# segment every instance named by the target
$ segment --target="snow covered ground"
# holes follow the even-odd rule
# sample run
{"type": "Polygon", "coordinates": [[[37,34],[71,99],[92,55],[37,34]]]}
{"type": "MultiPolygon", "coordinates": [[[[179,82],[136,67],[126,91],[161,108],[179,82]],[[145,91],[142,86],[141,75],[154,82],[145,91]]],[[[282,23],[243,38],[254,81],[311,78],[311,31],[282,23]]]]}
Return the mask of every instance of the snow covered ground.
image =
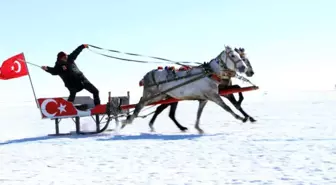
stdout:
{"type": "MultiPolygon", "coordinates": [[[[34,104],[18,105],[7,107],[1,106],[0,128],[0,185],[7,185],[112,185],[127,184],[146,185],[170,185],[199,184],[209,185],[216,184],[220,185],[229,184],[312,184],[321,185],[336,184],[336,91],[310,92],[300,92],[292,93],[276,93],[268,92],[258,98],[246,97],[243,107],[259,121],[254,124],[247,123],[241,124],[213,103],[209,103],[205,108],[201,121],[201,126],[207,134],[199,135],[193,127],[198,103],[194,102],[183,102],[179,104],[177,118],[182,124],[189,127],[189,133],[180,133],[167,115],[167,110],[160,115],[156,122],[156,133],[150,133],[148,127],[148,119],[137,118],[134,123],[118,133],[107,133],[97,136],[80,136],[48,137],[47,134],[54,132],[54,125],[52,121],[40,119],[39,111],[34,104]]],[[[71,120],[62,120],[61,131],[65,132],[74,129],[74,125],[71,120]]],[[[82,128],[90,129],[90,120],[84,120],[82,128]]]]}

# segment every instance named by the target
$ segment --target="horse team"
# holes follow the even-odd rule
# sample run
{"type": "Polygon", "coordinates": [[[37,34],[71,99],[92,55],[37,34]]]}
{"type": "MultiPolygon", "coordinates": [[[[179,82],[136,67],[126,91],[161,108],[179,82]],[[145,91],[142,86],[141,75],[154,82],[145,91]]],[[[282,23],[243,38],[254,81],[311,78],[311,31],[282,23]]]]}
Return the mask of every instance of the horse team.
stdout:
{"type": "MultiPolygon", "coordinates": [[[[242,117],[237,114],[228,106],[224,103],[218,91],[233,88],[240,88],[240,85],[232,85],[232,81],[231,78],[235,76],[236,73],[244,74],[248,77],[252,77],[254,74],[253,68],[249,60],[246,56],[244,48],[234,49],[225,45],[225,49],[217,56],[210,61],[198,66],[188,67],[180,70],[158,69],[154,69],[146,73],[141,81],[143,88],[143,94],[140,100],[136,105],[135,109],[132,115],[128,116],[123,122],[122,129],[128,124],[131,124],[138,115],[141,110],[145,106],[154,102],[168,98],[174,98],[182,100],[197,100],[199,103],[196,119],[195,128],[200,133],[204,132],[200,127],[200,118],[204,108],[208,101],[214,102],[228,112],[235,118],[243,122],[249,121],[253,122],[257,121],[242,109],[241,105],[244,98],[240,91],[238,101],[233,94],[224,95],[244,117],[242,117]]],[[[150,130],[154,132],[154,121],[161,112],[170,106],[169,116],[176,125],[181,131],[185,131],[189,129],[181,124],[175,119],[175,114],[178,102],[167,104],[163,104],[159,105],[149,123],[150,130]]]]}

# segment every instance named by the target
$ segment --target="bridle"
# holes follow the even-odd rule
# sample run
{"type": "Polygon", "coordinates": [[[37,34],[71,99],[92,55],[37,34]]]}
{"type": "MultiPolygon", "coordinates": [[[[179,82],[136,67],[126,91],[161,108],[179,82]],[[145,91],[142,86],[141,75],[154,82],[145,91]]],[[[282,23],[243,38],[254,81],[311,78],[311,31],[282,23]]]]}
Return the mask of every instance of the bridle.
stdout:
{"type": "Polygon", "coordinates": [[[224,60],[223,62],[222,56],[221,58],[223,51],[218,57],[217,55],[218,64],[224,69],[221,72],[221,73],[225,74],[220,76],[226,76],[224,77],[231,76],[235,76],[236,72],[228,68],[226,64],[227,64],[229,58],[233,63],[236,69],[239,62],[245,62],[240,58],[237,59],[239,60],[235,60],[236,56],[235,58],[231,57],[231,54],[235,52],[233,50],[229,50],[229,52],[227,48],[225,50],[225,55],[226,55],[224,60]]]}

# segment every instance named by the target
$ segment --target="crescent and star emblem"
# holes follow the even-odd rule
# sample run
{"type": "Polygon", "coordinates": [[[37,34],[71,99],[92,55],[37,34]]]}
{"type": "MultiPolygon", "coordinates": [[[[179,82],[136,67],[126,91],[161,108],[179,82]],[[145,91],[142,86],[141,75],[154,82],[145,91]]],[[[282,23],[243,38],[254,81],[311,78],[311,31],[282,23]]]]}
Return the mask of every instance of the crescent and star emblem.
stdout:
{"type": "Polygon", "coordinates": [[[16,61],[14,61],[14,63],[12,67],[11,66],[12,71],[16,72],[14,73],[19,73],[21,70],[21,66],[20,62],[16,61]],[[15,70],[15,63],[17,67],[17,70],[15,70]]]}
{"type": "MultiPolygon", "coordinates": [[[[56,103],[54,104],[58,105],[58,102],[53,99],[46,99],[42,102],[41,106],[41,110],[43,114],[47,117],[51,118],[55,116],[58,113],[56,112],[52,113],[48,112],[46,108],[49,103],[56,103]]],[[[60,104],[58,108],[58,111],[59,109],[60,113],[65,112],[67,111],[65,109],[66,105],[60,104]]]]}

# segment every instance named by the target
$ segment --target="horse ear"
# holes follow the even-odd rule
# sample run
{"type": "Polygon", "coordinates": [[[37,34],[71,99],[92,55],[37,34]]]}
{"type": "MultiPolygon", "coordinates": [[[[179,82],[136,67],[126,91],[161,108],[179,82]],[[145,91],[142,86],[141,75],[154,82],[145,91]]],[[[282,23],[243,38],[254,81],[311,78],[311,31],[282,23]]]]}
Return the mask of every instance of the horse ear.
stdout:
{"type": "Polygon", "coordinates": [[[236,48],[234,48],[234,52],[235,50],[238,54],[239,52],[240,51],[236,48]]]}
{"type": "Polygon", "coordinates": [[[228,45],[224,45],[226,50],[230,51],[231,50],[233,49],[228,45]]]}
{"type": "Polygon", "coordinates": [[[243,52],[246,50],[243,48],[239,48],[240,51],[243,52]]]}

